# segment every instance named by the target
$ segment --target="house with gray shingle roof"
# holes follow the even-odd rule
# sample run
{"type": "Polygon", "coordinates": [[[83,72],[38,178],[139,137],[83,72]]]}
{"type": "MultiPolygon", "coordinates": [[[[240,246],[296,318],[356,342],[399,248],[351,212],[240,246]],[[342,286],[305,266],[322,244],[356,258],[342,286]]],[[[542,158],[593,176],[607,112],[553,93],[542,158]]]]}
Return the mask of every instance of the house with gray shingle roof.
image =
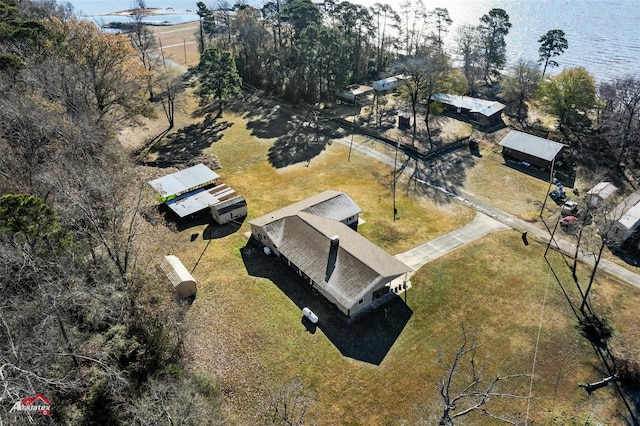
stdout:
{"type": "Polygon", "coordinates": [[[355,231],[361,209],[345,192],[326,191],[322,193],[249,221],[252,237],[283,259],[292,268],[310,285],[336,306],[348,317],[353,317],[381,299],[390,292],[389,283],[400,276],[406,277],[412,269],[355,231]]]}

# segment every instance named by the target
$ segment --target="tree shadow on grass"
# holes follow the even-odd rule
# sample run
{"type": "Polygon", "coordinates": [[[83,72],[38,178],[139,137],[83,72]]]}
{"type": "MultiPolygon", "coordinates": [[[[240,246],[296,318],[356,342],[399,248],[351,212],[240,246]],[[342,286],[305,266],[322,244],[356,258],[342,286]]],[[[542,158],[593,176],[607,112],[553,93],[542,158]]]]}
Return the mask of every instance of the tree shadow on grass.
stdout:
{"type": "Polygon", "coordinates": [[[319,322],[311,326],[301,313],[300,331],[315,333],[316,328],[320,329],[343,356],[376,365],[380,365],[413,314],[412,310],[398,296],[394,296],[388,303],[352,322],[325,298],[306,283],[295,272],[273,255],[269,256],[264,253],[259,245],[251,240],[240,251],[249,276],[268,278],[300,308],[309,307],[319,318],[319,322]]]}
{"type": "MultiPolygon", "coordinates": [[[[279,106],[262,105],[252,112],[247,127],[255,137],[267,139],[281,137],[294,130],[301,125],[298,115],[286,109],[279,106]]],[[[303,118],[305,114],[303,111],[303,118]]]]}
{"type": "MultiPolygon", "coordinates": [[[[466,176],[466,169],[472,167],[476,162],[468,152],[457,151],[445,154],[437,158],[428,161],[418,160],[406,157],[403,161],[397,161],[396,168],[398,174],[396,186],[396,194],[401,190],[405,197],[412,198],[418,195],[426,196],[436,204],[448,204],[454,201],[455,197],[463,187],[466,176]],[[406,176],[399,176],[403,172],[406,176]]],[[[376,177],[380,183],[392,191],[393,185],[393,173],[382,175],[376,177]]]]}
{"type": "Polygon", "coordinates": [[[149,150],[149,154],[156,156],[156,165],[170,165],[187,161],[199,155],[213,144],[221,139],[221,132],[234,124],[226,121],[216,119],[211,115],[207,115],[201,123],[192,124],[167,135],[162,142],[158,143],[149,150]]]}
{"type": "Polygon", "coordinates": [[[239,230],[242,226],[247,216],[245,216],[238,219],[222,225],[219,224],[212,220],[202,233],[202,238],[206,240],[216,239],[220,239],[233,234],[239,230]]]}
{"type": "Polygon", "coordinates": [[[331,139],[325,135],[321,134],[314,129],[303,128],[305,129],[297,129],[282,136],[277,139],[269,150],[268,155],[269,160],[272,165],[277,168],[282,168],[294,164],[302,162],[307,162],[307,166],[312,159],[320,154],[327,146],[331,144],[331,139]]]}

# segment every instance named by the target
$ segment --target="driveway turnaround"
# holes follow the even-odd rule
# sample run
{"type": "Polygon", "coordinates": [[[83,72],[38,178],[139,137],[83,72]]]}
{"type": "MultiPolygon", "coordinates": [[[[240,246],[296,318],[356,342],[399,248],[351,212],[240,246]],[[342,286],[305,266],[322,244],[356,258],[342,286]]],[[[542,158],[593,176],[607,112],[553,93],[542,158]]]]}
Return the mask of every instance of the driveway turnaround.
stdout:
{"type": "Polygon", "coordinates": [[[395,256],[399,260],[409,266],[415,271],[427,263],[459,247],[483,237],[492,232],[506,230],[511,228],[482,213],[477,213],[473,221],[465,226],[461,227],[433,240],[395,256]]]}

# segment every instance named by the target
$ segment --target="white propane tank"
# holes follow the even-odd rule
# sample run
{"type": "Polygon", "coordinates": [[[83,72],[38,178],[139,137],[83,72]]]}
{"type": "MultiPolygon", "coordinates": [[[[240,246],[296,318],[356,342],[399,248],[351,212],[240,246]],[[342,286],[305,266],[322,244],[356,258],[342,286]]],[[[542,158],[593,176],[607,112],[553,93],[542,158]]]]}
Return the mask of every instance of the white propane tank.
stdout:
{"type": "Polygon", "coordinates": [[[304,316],[308,318],[313,324],[316,324],[318,321],[319,320],[317,316],[307,307],[306,307],[302,309],[304,316]]]}

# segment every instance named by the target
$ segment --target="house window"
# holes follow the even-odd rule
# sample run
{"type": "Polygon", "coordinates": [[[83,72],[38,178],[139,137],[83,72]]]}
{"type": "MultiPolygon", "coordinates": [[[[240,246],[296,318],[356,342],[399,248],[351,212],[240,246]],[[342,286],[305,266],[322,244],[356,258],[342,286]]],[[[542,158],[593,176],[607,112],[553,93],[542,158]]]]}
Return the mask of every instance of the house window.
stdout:
{"type": "Polygon", "coordinates": [[[358,303],[361,304],[363,303],[363,299],[360,299],[358,303]]]}
{"type": "Polygon", "coordinates": [[[258,234],[258,237],[261,241],[262,239],[262,235],[260,234],[258,234]]]}

